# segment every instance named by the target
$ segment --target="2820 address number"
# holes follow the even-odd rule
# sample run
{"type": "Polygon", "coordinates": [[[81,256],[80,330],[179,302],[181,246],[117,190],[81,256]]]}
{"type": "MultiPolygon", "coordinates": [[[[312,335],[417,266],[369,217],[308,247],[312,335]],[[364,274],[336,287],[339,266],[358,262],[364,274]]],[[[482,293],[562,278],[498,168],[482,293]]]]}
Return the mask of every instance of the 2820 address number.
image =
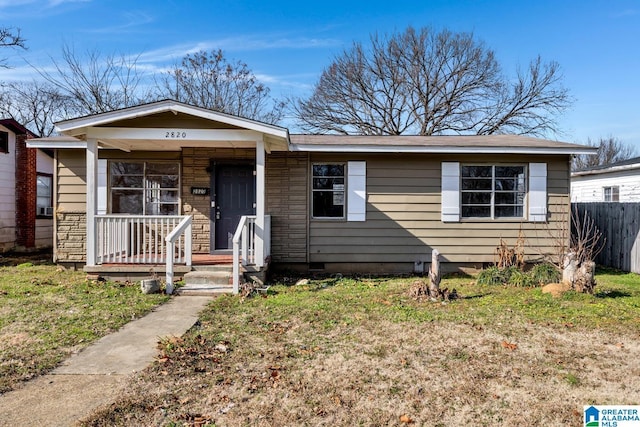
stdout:
{"type": "Polygon", "coordinates": [[[177,139],[182,139],[186,138],[187,134],[185,131],[166,131],[165,136],[166,139],[172,139],[170,138],[177,139]]]}

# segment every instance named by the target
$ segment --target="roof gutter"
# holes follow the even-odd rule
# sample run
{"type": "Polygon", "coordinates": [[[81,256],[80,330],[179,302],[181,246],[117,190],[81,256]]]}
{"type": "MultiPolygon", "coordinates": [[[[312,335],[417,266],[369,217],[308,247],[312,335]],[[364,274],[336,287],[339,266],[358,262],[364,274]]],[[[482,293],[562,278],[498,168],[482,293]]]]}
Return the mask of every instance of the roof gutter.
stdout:
{"type": "Polygon", "coordinates": [[[602,168],[598,169],[581,171],[573,172],[570,176],[582,176],[595,175],[609,173],[619,172],[631,170],[640,169],[640,163],[635,163],[633,164],[620,166],[616,166],[608,168],[602,168]]]}
{"type": "Polygon", "coordinates": [[[336,153],[413,153],[462,154],[560,154],[568,155],[581,154],[595,154],[596,152],[590,147],[581,148],[577,147],[573,148],[523,147],[483,147],[479,146],[471,147],[431,146],[414,146],[348,145],[296,144],[290,144],[290,151],[307,152],[336,153]]]}
{"type": "Polygon", "coordinates": [[[51,139],[44,138],[40,139],[31,139],[27,140],[27,148],[50,149],[67,149],[71,148],[82,149],[86,149],[87,145],[86,141],[79,140],[74,138],[69,140],[59,139],[51,139]]]}

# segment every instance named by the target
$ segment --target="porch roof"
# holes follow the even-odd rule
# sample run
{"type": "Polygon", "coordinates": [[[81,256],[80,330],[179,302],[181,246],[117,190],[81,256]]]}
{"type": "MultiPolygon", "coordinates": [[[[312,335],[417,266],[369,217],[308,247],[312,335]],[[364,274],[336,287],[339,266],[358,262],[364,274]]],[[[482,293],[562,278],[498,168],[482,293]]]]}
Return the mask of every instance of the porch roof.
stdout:
{"type": "Polygon", "coordinates": [[[250,148],[255,147],[257,141],[265,142],[265,150],[287,150],[289,137],[288,129],[248,119],[193,106],[171,100],[165,100],[104,113],[81,117],[56,123],[56,128],[63,135],[59,137],[30,140],[30,146],[35,147],[62,148],[84,148],[81,142],[94,138],[102,148],[114,148],[126,151],[138,150],[159,151],[178,151],[185,147],[205,147],[250,148]]]}

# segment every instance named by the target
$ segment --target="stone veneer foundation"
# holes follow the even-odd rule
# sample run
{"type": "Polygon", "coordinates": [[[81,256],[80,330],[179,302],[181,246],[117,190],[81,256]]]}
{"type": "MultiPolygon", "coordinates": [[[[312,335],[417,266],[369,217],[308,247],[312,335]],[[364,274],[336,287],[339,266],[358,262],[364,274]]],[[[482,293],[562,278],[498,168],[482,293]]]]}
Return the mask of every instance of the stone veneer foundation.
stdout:
{"type": "Polygon", "coordinates": [[[83,262],[87,259],[85,258],[86,250],[86,216],[85,212],[56,212],[56,240],[54,258],[54,262],[65,263],[70,263],[83,262]]]}

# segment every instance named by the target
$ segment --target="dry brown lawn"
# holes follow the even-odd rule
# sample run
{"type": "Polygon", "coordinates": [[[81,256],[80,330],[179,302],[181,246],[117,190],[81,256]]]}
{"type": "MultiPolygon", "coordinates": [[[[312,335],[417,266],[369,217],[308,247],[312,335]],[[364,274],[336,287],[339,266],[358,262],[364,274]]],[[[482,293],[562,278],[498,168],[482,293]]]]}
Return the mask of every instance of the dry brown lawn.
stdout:
{"type": "Polygon", "coordinates": [[[276,287],[277,294],[240,302],[234,297],[218,298],[201,320],[201,324],[182,339],[165,340],[160,346],[162,353],[155,364],[132,380],[127,391],[116,403],[95,413],[82,424],[96,426],[109,425],[322,426],[443,425],[581,425],[583,404],[638,404],[640,400],[640,324],[638,283],[602,285],[601,296],[569,295],[558,300],[535,289],[478,288],[464,279],[448,283],[461,287],[464,299],[445,304],[413,301],[406,296],[407,280],[346,280],[313,283],[304,287],[276,287]],[[600,310],[610,316],[598,322],[600,310]]]}
{"type": "Polygon", "coordinates": [[[52,255],[44,253],[30,254],[3,254],[0,258],[0,394],[13,390],[23,382],[44,374],[52,370],[63,360],[103,336],[114,331],[134,318],[142,316],[167,299],[165,295],[142,295],[137,287],[121,284],[87,281],[84,273],[64,270],[47,261],[52,255]]]}

